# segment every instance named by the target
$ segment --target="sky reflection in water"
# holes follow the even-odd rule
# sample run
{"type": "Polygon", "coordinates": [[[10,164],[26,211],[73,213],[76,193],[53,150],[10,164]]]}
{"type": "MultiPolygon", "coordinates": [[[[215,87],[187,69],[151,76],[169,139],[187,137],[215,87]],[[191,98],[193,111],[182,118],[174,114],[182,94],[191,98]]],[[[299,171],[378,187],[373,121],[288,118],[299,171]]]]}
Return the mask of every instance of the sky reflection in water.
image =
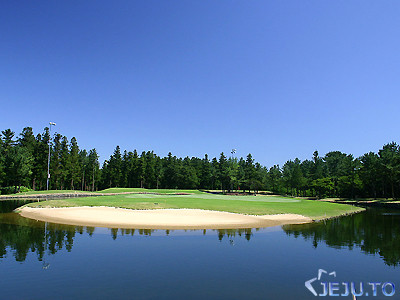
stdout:
{"type": "Polygon", "coordinates": [[[400,274],[398,266],[400,261],[399,215],[389,214],[394,211],[369,210],[364,213],[320,223],[259,229],[187,231],[112,229],[46,224],[23,218],[13,213],[0,213],[0,287],[5,299],[108,299],[112,298],[127,299],[137,298],[156,299],[174,299],[178,298],[207,299],[311,299],[315,298],[304,286],[305,281],[315,276],[319,268],[338,272],[337,281],[396,281],[400,274]]]}

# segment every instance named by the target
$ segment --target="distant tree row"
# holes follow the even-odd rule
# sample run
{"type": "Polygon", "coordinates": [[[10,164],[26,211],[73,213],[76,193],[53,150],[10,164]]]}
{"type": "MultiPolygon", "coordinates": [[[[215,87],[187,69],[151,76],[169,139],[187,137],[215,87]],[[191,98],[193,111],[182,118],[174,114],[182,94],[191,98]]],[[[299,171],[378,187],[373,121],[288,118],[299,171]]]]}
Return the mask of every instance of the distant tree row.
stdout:
{"type": "Polygon", "coordinates": [[[165,157],[158,156],[152,151],[139,153],[135,151],[122,151],[118,145],[108,160],[100,167],[96,148],[89,151],[79,148],[76,138],[70,139],[56,132],[50,140],[49,128],[45,128],[43,133],[35,136],[31,127],[26,127],[18,137],[10,128],[2,131],[0,137],[0,187],[13,187],[17,192],[21,186],[37,190],[46,190],[48,153],[50,143],[50,189],[66,189],[92,191],[112,187],[129,187],[183,189],[216,189],[226,191],[238,190],[249,191],[266,190],[281,194],[308,197],[367,197],[400,198],[400,147],[394,142],[387,144],[377,153],[370,152],[358,158],[338,151],[331,151],[321,158],[316,150],[311,159],[302,161],[297,158],[286,162],[281,168],[278,164],[267,168],[254,161],[251,154],[244,158],[238,158],[221,153],[218,158],[209,158],[207,154],[202,158],[192,157],[178,158],[170,153],[165,157]]]}
{"type": "Polygon", "coordinates": [[[215,158],[210,160],[207,154],[202,159],[195,157],[178,158],[169,153],[167,157],[162,158],[156,155],[153,151],[143,152],[139,155],[135,149],[133,152],[124,151],[122,155],[118,145],[110,159],[105,161],[102,170],[101,183],[102,187],[130,187],[180,189],[216,189],[226,191],[242,189],[245,190],[260,190],[266,183],[262,180],[267,178],[268,170],[257,163],[255,163],[250,153],[246,159],[240,158],[228,157],[223,153],[220,154],[219,159],[215,158]]]}
{"type": "Polygon", "coordinates": [[[367,153],[358,158],[338,151],[334,151],[327,153],[324,157],[320,157],[318,152],[315,151],[311,160],[300,161],[300,159],[290,160],[285,163],[282,168],[275,166],[269,169],[268,189],[276,192],[299,196],[334,197],[355,198],[355,197],[386,198],[400,198],[400,151],[399,146],[394,142],[382,146],[384,147],[376,153],[372,152],[367,153]]]}
{"type": "Polygon", "coordinates": [[[0,187],[14,187],[14,191],[19,191],[20,186],[24,186],[36,190],[42,190],[46,189],[48,164],[49,144],[50,142],[50,173],[51,175],[49,189],[72,189],[93,190],[97,187],[96,182],[100,177],[98,157],[97,153],[95,149],[90,150],[89,153],[85,150],[80,150],[74,136],[69,142],[66,136],[56,133],[51,142],[49,128],[45,128],[43,134],[34,135],[31,127],[26,127],[17,138],[14,132],[9,129],[2,131],[0,137],[0,187]]]}

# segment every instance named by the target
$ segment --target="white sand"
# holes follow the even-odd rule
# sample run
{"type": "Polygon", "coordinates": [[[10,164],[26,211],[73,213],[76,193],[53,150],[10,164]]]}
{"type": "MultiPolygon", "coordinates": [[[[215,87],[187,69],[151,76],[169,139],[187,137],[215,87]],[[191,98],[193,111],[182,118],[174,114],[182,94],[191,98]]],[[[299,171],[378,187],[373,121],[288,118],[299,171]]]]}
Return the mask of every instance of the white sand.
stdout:
{"type": "Polygon", "coordinates": [[[56,223],[72,225],[118,228],[159,229],[217,229],[240,228],[268,227],[287,224],[299,224],[313,222],[310,218],[294,214],[287,214],[256,216],[247,215],[225,212],[194,209],[167,209],[145,210],[136,210],[106,207],[82,207],[60,208],[36,208],[24,207],[19,212],[21,216],[37,220],[56,223]]]}

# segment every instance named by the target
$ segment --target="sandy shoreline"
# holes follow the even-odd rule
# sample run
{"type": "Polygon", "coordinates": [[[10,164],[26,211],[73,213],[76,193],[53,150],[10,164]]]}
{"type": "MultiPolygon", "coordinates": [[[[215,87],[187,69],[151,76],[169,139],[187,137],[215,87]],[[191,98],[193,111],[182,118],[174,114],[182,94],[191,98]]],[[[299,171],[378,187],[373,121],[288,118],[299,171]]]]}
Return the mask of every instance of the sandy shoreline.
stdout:
{"type": "Polygon", "coordinates": [[[312,219],[304,216],[293,214],[287,214],[256,216],[247,215],[225,212],[194,209],[168,209],[146,210],[136,210],[107,207],[79,207],[57,208],[35,208],[25,207],[19,210],[20,215],[24,217],[41,221],[71,225],[118,228],[157,229],[220,229],[249,228],[268,227],[289,224],[300,224],[312,222],[312,219]]]}

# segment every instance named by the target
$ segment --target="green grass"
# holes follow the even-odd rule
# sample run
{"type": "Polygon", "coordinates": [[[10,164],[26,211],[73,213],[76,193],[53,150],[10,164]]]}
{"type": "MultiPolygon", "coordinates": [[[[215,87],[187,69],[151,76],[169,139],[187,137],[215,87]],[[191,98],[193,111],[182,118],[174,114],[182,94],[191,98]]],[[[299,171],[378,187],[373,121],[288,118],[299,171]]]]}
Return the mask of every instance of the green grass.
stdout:
{"type": "Polygon", "coordinates": [[[27,195],[44,194],[54,194],[69,193],[67,194],[76,193],[90,193],[92,192],[87,192],[76,190],[48,190],[43,191],[32,191],[20,193],[15,194],[5,195],[3,196],[11,196],[18,195],[16,196],[23,195],[27,195]]]}
{"type": "Polygon", "coordinates": [[[188,190],[168,189],[155,189],[135,188],[111,188],[103,190],[97,192],[100,193],[124,193],[128,192],[137,193],[143,192],[154,193],[167,194],[180,193],[201,194],[202,194],[202,192],[198,190],[188,190]]]}
{"type": "MultiPolygon", "coordinates": [[[[187,190],[165,189],[155,189],[133,188],[108,188],[110,189],[101,190],[93,193],[106,194],[111,193],[141,193],[145,192],[149,193],[172,194],[177,193],[200,194],[203,192],[197,190],[187,190]]],[[[22,195],[26,195],[47,194],[60,194],[83,193],[91,193],[93,192],[88,191],[72,190],[48,190],[50,191],[44,190],[46,191],[32,191],[21,193],[6,195],[5,196],[22,195]]]]}
{"type": "Polygon", "coordinates": [[[179,208],[202,209],[256,215],[291,213],[298,214],[310,217],[314,219],[322,219],[364,210],[353,206],[319,201],[307,200],[276,196],[233,196],[209,194],[196,191],[191,195],[170,195],[171,191],[176,192],[182,192],[182,190],[155,190],[158,192],[163,191],[165,195],[143,194],[133,194],[105,196],[44,201],[32,203],[25,205],[31,207],[66,207],[89,206],[102,206],[117,207],[133,209],[166,209],[179,208]]]}

